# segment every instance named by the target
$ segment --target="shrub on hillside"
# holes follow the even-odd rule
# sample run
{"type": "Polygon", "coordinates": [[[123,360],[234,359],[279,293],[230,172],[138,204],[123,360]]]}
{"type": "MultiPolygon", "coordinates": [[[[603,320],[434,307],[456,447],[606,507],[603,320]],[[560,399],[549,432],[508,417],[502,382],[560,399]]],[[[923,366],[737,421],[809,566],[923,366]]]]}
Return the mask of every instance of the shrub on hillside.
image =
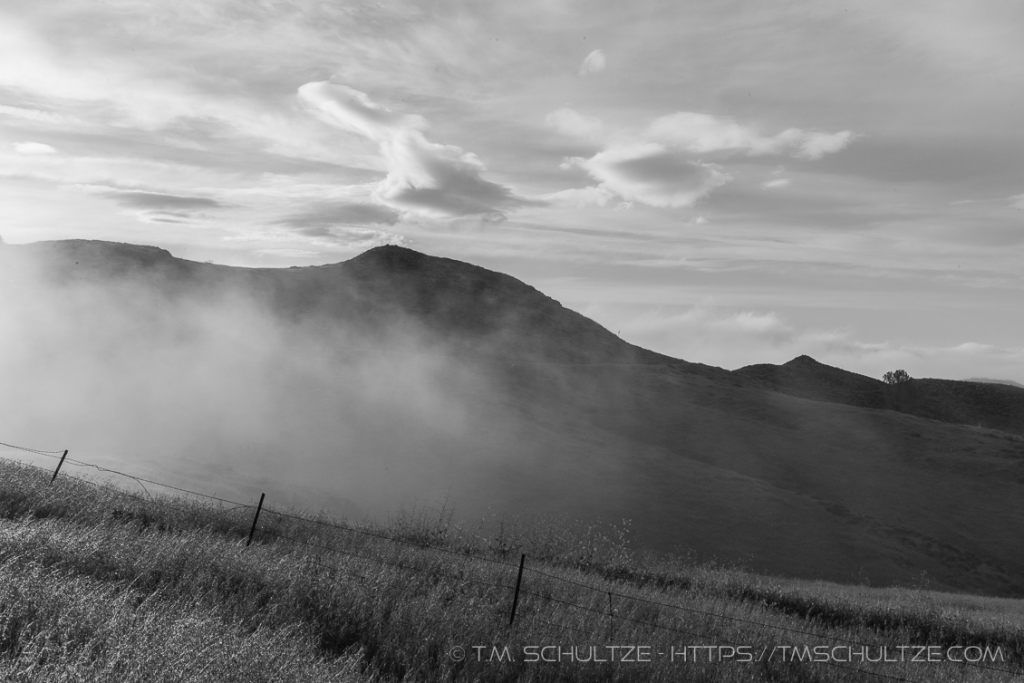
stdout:
{"type": "Polygon", "coordinates": [[[886,372],[883,376],[883,380],[886,384],[893,385],[899,385],[910,381],[911,379],[910,375],[903,369],[896,369],[898,370],[886,372]]]}

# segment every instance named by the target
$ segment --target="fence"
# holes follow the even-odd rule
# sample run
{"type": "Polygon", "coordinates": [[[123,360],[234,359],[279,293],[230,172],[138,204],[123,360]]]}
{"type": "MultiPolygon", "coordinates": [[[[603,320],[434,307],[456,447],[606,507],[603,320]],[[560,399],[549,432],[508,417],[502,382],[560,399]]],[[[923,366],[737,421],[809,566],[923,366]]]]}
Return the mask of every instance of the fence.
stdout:
{"type": "MultiPolygon", "coordinates": [[[[205,515],[213,514],[223,519],[227,530],[246,540],[245,548],[255,541],[281,543],[312,550],[310,558],[313,565],[325,566],[323,554],[341,556],[360,563],[370,563],[410,572],[424,572],[424,568],[387,557],[386,547],[403,547],[419,553],[435,553],[462,560],[462,571],[442,574],[445,578],[509,592],[508,628],[513,629],[525,619],[533,627],[539,626],[559,633],[578,632],[592,639],[596,635],[593,631],[550,620],[550,606],[557,605],[565,612],[594,614],[607,621],[607,637],[610,643],[622,625],[632,624],[659,632],[701,639],[716,646],[743,647],[723,637],[669,623],[659,623],[660,610],[697,615],[706,619],[741,623],[781,635],[801,636],[843,645],[870,648],[880,646],[831,634],[796,628],[655,600],[636,594],[629,594],[627,584],[616,584],[614,589],[556,575],[553,569],[531,567],[524,553],[513,563],[468,550],[459,550],[395,537],[370,528],[363,528],[277,510],[265,504],[265,493],[254,505],[194,491],[71,458],[67,450],[47,451],[0,442],[0,446],[58,461],[50,477],[50,485],[60,476],[150,505],[159,505],[188,515],[190,511],[167,497],[154,497],[146,484],[207,501],[218,506],[204,508],[205,515]],[[87,468],[133,481],[141,487],[145,495],[62,471],[65,465],[87,468]],[[569,585],[607,598],[607,610],[569,600],[556,594],[558,585],[569,585]],[[498,582],[472,575],[467,569],[469,561],[485,563],[507,575],[508,582],[498,582]],[[624,605],[656,607],[654,621],[625,616],[624,605]],[[268,515],[288,521],[290,526],[265,522],[268,515]],[[340,533],[350,540],[342,545],[333,542],[340,533]],[[252,510],[251,524],[239,512],[252,510]],[[313,530],[328,532],[326,538],[313,530]]],[[[862,668],[827,659],[820,664],[883,680],[919,683],[913,679],[862,668]]],[[[963,666],[1014,676],[1024,676],[1024,672],[1015,671],[978,662],[964,661],[963,666]]],[[[368,580],[356,563],[343,572],[357,580],[368,580]]],[[[0,455],[3,459],[50,473],[39,465],[0,455]]],[[[118,509],[113,514],[132,515],[118,509]]],[[[430,570],[435,577],[438,573],[436,567],[430,570]]]]}

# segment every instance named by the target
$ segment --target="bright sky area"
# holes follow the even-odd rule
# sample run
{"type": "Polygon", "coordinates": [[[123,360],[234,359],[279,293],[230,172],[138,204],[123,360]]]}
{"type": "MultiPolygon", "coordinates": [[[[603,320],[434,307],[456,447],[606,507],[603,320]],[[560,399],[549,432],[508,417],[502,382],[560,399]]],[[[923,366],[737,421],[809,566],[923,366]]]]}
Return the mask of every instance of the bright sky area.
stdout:
{"type": "Polygon", "coordinates": [[[667,1],[349,2],[246,0],[52,0],[32,3],[0,2],[0,234],[9,244],[80,237],[158,245],[181,257],[248,267],[335,263],[388,242],[475,263],[516,276],[635,343],[684,359],[731,368],[759,362],[784,362],[800,354],[875,377],[899,367],[918,377],[1024,379],[1024,4],[1017,1],[883,0],[778,2],[667,1]]]}

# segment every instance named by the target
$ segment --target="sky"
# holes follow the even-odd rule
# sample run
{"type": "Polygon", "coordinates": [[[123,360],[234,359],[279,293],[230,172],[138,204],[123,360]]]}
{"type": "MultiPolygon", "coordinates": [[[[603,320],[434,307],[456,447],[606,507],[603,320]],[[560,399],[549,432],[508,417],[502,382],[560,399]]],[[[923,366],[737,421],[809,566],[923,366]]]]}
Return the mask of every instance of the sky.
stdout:
{"type": "Polygon", "coordinates": [[[802,354],[873,377],[899,367],[916,377],[1024,379],[1024,5],[1014,0],[958,1],[638,2],[322,2],[318,0],[145,0],[0,2],[0,237],[10,244],[75,237],[157,245],[183,258],[244,266],[285,267],[339,262],[380,244],[396,244],[510,273],[640,346],[688,360],[731,368],[762,362],[780,363],[802,354]]]}

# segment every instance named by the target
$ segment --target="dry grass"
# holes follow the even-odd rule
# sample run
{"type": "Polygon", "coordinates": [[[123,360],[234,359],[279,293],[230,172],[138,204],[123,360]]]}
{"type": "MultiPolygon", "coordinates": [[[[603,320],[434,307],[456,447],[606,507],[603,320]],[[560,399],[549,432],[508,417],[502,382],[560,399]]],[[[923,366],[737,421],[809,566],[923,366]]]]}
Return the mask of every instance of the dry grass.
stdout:
{"type": "Polygon", "coordinates": [[[1012,680],[996,671],[946,663],[801,663],[766,657],[761,661],[682,661],[677,653],[691,645],[749,646],[754,656],[777,646],[975,645],[1002,649],[1005,661],[993,666],[1019,671],[1024,661],[1021,603],[913,590],[878,590],[819,583],[778,581],[727,569],[631,555],[620,537],[583,525],[537,526],[519,522],[474,535],[452,524],[445,512],[399,517],[386,526],[344,529],[267,512],[252,547],[244,547],[251,509],[223,510],[182,499],[144,500],[64,478],[49,487],[46,475],[30,468],[0,463],[0,673],[15,681],[349,681],[366,680],[467,681],[827,681],[898,680],[951,682],[1012,680]],[[609,646],[650,646],[650,662],[573,662],[569,656],[623,657],[631,652],[609,646]],[[520,551],[528,557],[515,625],[507,624],[520,551]],[[530,663],[530,647],[556,646],[542,653],[563,661],[530,663]]]}

